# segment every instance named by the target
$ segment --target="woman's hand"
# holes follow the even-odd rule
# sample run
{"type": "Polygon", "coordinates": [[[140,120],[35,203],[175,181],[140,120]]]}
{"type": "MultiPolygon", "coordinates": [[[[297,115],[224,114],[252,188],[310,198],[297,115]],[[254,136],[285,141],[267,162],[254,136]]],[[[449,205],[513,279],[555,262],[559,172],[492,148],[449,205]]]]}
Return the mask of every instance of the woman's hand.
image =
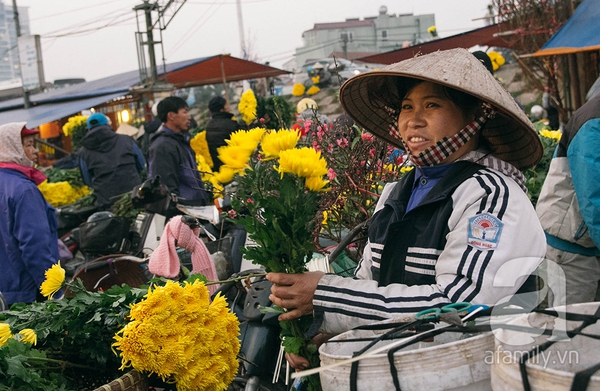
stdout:
{"type": "Polygon", "coordinates": [[[301,317],[301,316],[312,314],[313,306],[312,302],[316,288],[320,279],[325,273],[321,272],[306,272],[299,274],[271,273],[267,274],[266,278],[275,284],[271,288],[272,293],[269,298],[274,304],[286,309],[289,311],[279,316],[279,321],[285,321],[301,317]]]}
{"type": "MultiPolygon", "coordinates": [[[[298,355],[291,353],[286,353],[285,357],[291,367],[298,371],[304,370],[309,368],[310,366],[308,359],[298,355]]],[[[319,333],[311,340],[311,344],[316,344],[317,348],[330,339],[334,334],[327,334],[319,333]]]]}

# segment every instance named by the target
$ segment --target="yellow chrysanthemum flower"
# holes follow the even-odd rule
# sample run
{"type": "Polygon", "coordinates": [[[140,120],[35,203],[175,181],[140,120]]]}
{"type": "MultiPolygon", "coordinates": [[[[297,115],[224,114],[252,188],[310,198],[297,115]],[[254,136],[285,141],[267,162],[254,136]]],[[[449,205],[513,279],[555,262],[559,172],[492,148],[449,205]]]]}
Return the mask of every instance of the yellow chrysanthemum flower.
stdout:
{"type": "Polygon", "coordinates": [[[289,149],[281,152],[279,159],[279,166],[274,168],[280,173],[282,179],[284,173],[291,173],[299,177],[321,177],[327,174],[327,164],[325,159],[321,157],[321,153],[312,148],[305,147],[297,149],[289,149]]]}
{"type": "Polygon", "coordinates": [[[240,170],[244,169],[247,166],[253,151],[241,146],[232,146],[230,145],[217,148],[218,157],[222,161],[224,165],[228,166],[233,169],[240,170]]]}
{"type": "Polygon", "coordinates": [[[83,126],[85,127],[86,125],[87,116],[72,116],[74,117],[70,117],[65,125],[63,125],[62,129],[65,136],[69,136],[72,135],[75,128],[83,126]]]}
{"type": "Polygon", "coordinates": [[[73,203],[80,198],[90,193],[91,191],[87,186],[79,187],[74,187],[67,181],[51,183],[44,181],[38,187],[38,188],[48,203],[55,207],[57,207],[73,203]]]}
{"type": "Polygon", "coordinates": [[[205,284],[199,281],[183,285],[169,280],[165,286],[150,288],[144,300],[132,306],[130,314],[131,321],[115,335],[113,347],[121,351],[122,361],[121,369],[131,366],[140,371],[153,372],[165,380],[176,382],[178,390],[225,390],[234,378],[238,367],[237,355],[240,347],[239,338],[239,320],[227,307],[227,302],[220,294],[211,302],[205,284]]]}
{"type": "Polygon", "coordinates": [[[196,155],[197,164],[197,168],[200,174],[203,181],[209,181],[210,179],[214,174],[211,167],[208,165],[203,156],[199,155],[196,155]]]}
{"type": "Polygon", "coordinates": [[[50,268],[45,271],[45,275],[46,279],[41,285],[40,290],[43,296],[52,299],[54,294],[59,291],[62,287],[65,280],[65,270],[60,266],[60,262],[59,262],[50,268]]]}
{"type": "Polygon", "coordinates": [[[548,130],[544,129],[539,132],[541,136],[548,138],[553,139],[557,141],[560,141],[562,134],[563,133],[559,130],[548,130]]]}
{"type": "Polygon", "coordinates": [[[227,166],[221,166],[219,172],[214,175],[215,178],[218,182],[222,184],[226,184],[232,181],[235,175],[235,174],[239,171],[227,166]]]}
{"type": "Polygon", "coordinates": [[[330,189],[326,188],[324,187],[329,184],[329,181],[324,179],[323,177],[317,177],[319,176],[312,177],[312,176],[306,178],[305,185],[308,190],[317,192],[318,191],[326,191],[330,189]]]}
{"type": "Polygon", "coordinates": [[[13,335],[11,331],[10,326],[6,323],[0,323],[0,346],[5,346],[8,340],[8,339],[13,338],[13,335]]]}
{"type": "Polygon", "coordinates": [[[232,133],[229,139],[225,142],[230,146],[237,146],[244,147],[252,151],[256,149],[265,132],[265,128],[255,128],[248,130],[240,130],[232,133]]]}
{"type": "Polygon", "coordinates": [[[292,90],[292,95],[296,97],[304,95],[306,89],[304,85],[300,83],[295,83],[292,90]]]}
{"type": "Polygon", "coordinates": [[[313,95],[317,94],[320,90],[320,88],[314,85],[310,87],[307,92],[308,95],[313,95]]]}
{"type": "Polygon", "coordinates": [[[18,333],[21,337],[19,341],[29,343],[33,345],[37,345],[37,336],[34,330],[28,328],[22,330],[18,333]]]}
{"type": "Polygon", "coordinates": [[[240,114],[242,114],[242,120],[247,124],[249,124],[256,119],[257,102],[256,98],[252,89],[247,89],[242,95],[238,107],[240,114]]]}
{"type": "Polygon", "coordinates": [[[314,84],[318,84],[320,81],[320,76],[318,75],[316,76],[311,77],[311,79],[314,84]]]}
{"type": "Polygon", "coordinates": [[[279,157],[280,153],[283,151],[294,148],[300,139],[300,133],[295,130],[281,129],[278,131],[273,131],[266,133],[261,142],[261,151],[264,159],[270,159],[279,157]]]}
{"type": "Polygon", "coordinates": [[[431,34],[431,33],[436,32],[437,29],[435,25],[431,26],[427,29],[427,32],[431,34]]]}
{"type": "Polygon", "coordinates": [[[209,182],[212,184],[213,188],[213,195],[215,199],[218,198],[222,197],[223,195],[224,188],[221,183],[217,180],[215,175],[213,175],[209,178],[209,182]]]}
{"type": "Polygon", "coordinates": [[[505,64],[505,58],[499,53],[500,52],[492,51],[487,52],[487,53],[492,63],[493,69],[495,71],[499,69],[499,67],[505,64]]]}
{"type": "Polygon", "coordinates": [[[190,145],[194,151],[198,161],[198,155],[203,157],[206,163],[210,168],[214,167],[214,163],[210,154],[208,146],[206,139],[206,130],[200,132],[190,140],[190,145]]]}

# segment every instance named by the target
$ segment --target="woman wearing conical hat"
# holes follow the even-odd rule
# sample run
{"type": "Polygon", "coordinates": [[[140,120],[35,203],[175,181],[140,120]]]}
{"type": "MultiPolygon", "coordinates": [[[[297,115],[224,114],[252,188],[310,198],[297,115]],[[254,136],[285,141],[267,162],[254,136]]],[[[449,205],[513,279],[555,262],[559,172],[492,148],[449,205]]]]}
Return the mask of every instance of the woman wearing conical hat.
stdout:
{"type": "Polygon", "coordinates": [[[405,150],[416,168],[400,180],[385,187],[370,223],[369,240],[354,279],[314,272],[299,275],[269,274],[268,279],[276,283],[272,289],[272,302],[290,310],[279,318],[285,320],[313,312],[322,332],[339,333],[354,327],[386,319],[410,316],[424,309],[459,302],[493,305],[514,295],[536,269],[545,255],[545,238],[526,191],[522,170],[534,166],[542,156],[543,149],[533,125],[511,96],[495,79],[476,57],[464,49],[454,49],[421,56],[353,77],[340,88],[340,100],[346,112],[365,129],[405,150]]]}

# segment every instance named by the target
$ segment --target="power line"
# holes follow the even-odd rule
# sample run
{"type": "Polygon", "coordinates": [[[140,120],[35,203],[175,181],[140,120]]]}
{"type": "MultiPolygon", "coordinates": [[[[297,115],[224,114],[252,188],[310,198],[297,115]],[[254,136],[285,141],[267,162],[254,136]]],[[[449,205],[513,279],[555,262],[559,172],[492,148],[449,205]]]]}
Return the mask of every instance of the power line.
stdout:
{"type": "Polygon", "coordinates": [[[78,35],[95,32],[103,29],[108,27],[112,27],[126,25],[127,23],[135,18],[135,16],[131,16],[123,20],[116,20],[126,15],[122,15],[116,17],[112,20],[103,25],[96,27],[75,31],[52,35],[45,35],[44,38],[60,38],[70,36],[78,35]]]}
{"type": "MultiPolygon", "coordinates": [[[[54,34],[58,34],[67,31],[83,27],[89,27],[89,25],[96,23],[101,22],[109,17],[114,15],[117,11],[113,10],[101,15],[97,15],[90,19],[79,22],[70,26],[64,27],[53,31],[47,32],[43,35],[51,36],[54,34]]],[[[128,9],[121,9],[121,12],[116,15],[116,18],[121,17],[127,15],[131,13],[131,9],[127,8],[128,9]]]]}
{"type": "Polygon", "coordinates": [[[63,15],[84,10],[88,10],[91,8],[93,8],[117,2],[122,2],[122,0],[114,0],[110,1],[104,1],[100,3],[94,4],[84,7],[72,9],[65,11],[63,11],[59,13],[41,16],[36,18],[32,18],[28,19],[31,21],[40,20],[51,18],[57,16],[63,16],[63,15]]]}
{"type": "MultiPolygon", "coordinates": [[[[205,23],[209,21],[212,16],[221,8],[224,3],[218,4],[218,6],[208,17],[206,13],[202,14],[201,17],[196,20],[192,25],[196,25],[196,23],[200,23],[192,30],[189,30],[177,43],[169,52],[166,57],[169,57],[175,53],[195,34],[205,23]],[[200,21],[206,16],[207,17],[201,23],[200,21]]],[[[218,0],[216,0],[210,4],[209,11],[212,7],[218,3],[218,0]]]]}

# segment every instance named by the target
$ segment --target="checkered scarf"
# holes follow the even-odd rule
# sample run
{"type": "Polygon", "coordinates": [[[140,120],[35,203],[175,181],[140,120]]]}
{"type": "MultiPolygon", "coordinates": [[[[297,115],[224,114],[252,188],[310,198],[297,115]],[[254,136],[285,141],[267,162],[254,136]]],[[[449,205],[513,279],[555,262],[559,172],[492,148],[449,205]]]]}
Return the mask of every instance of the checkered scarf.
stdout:
{"type": "Polygon", "coordinates": [[[434,166],[441,163],[467,143],[484,125],[488,118],[487,114],[483,114],[482,116],[476,119],[471,123],[466,126],[453,136],[449,136],[442,139],[416,156],[411,154],[410,153],[410,158],[413,163],[418,166],[434,166]]]}
{"type": "MultiPolygon", "coordinates": [[[[434,166],[441,163],[467,143],[483,126],[487,120],[495,116],[495,111],[491,105],[483,102],[483,114],[454,135],[442,139],[416,156],[410,153],[410,150],[400,135],[396,127],[392,125],[389,128],[390,135],[401,140],[401,141],[409,155],[410,160],[417,166],[434,166]]],[[[397,120],[398,111],[390,108],[388,113],[391,117],[395,116],[397,120]]]]}

